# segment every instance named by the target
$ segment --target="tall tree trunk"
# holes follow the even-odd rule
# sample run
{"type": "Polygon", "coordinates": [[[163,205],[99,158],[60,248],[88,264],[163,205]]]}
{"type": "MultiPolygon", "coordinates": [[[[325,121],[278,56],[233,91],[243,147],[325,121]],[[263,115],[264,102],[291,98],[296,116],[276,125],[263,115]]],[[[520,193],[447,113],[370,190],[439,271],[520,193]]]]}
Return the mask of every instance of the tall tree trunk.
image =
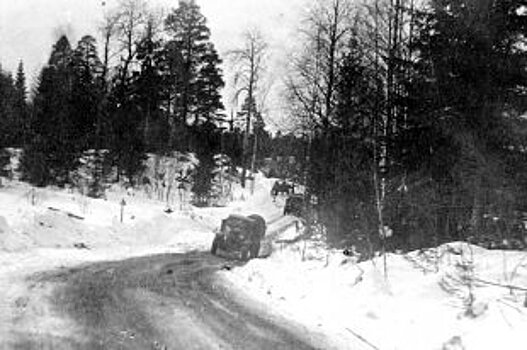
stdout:
{"type": "Polygon", "coordinates": [[[483,213],[484,209],[484,191],[482,187],[482,182],[481,175],[477,173],[474,183],[473,197],[473,201],[471,213],[470,226],[470,234],[474,237],[478,236],[481,230],[483,213]]]}

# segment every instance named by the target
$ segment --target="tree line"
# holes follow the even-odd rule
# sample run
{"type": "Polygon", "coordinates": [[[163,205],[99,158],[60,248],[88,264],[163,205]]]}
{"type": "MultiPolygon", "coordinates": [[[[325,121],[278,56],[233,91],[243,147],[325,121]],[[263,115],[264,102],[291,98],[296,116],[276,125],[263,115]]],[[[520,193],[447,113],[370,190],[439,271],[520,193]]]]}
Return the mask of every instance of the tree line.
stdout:
{"type": "Polygon", "coordinates": [[[369,253],[379,249],[418,248],[458,239],[493,245],[525,247],[525,232],[520,214],[526,211],[526,162],[527,122],[526,118],[527,64],[526,46],[527,2],[520,0],[368,0],[353,3],[345,0],[321,0],[314,4],[302,22],[301,47],[293,57],[287,84],[291,115],[300,126],[297,134],[307,151],[302,172],[306,174],[308,192],[316,199],[314,224],[322,225],[330,243],[337,245],[354,245],[369,253]]]}
{"type": "Polygon", "coordinates": [[[72,181],[72,174],[80,165],[83,155],[89,154],[95,157],[90,194],[96,196],[101,195],[101,186],[110,169],[116,169],[117,179],[123,175],[133,186],[147,153],[168,154],[174,151],[195,152],[200,161],[196,176],[195,192],[200,196],[210,191],[214,167],[214,154],[226,153],[234,165],[241,165],[244,155],[242,149],[244,141],[243,131],[225,115],[220,92],[225,84],[221,67],[222,60],[210,38],[210,29],[195,0],[180,1],[178,7],[165,14],[150,8],[141,0],[121,0],[117,7],[106,12],[100,31],[102,41],[98,43],[93,35],[85,35],[74,45],[66,35],[61,36],[53,46],[47,63],[41,71],[30,99],[28,95],[22,63],[15,80],[6,72],[0,70],[0,120],[3,132],[0,146],[23,147],[22,171],[24,179],[37,186],[57,185],[62,186],[72,181]]]}

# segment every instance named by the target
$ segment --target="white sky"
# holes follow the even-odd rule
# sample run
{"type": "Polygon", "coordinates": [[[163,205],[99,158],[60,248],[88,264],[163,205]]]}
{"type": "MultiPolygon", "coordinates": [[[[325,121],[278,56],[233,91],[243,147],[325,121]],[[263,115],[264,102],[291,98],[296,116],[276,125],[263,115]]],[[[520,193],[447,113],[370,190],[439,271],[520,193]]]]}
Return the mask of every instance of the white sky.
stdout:
{"type": "MultiPolygon", "coordinates": [[[[53,44],[61,33],[67,32],[72,45],[84,34],[97,35],[97,25],[105,8],[102,4],[103,0],[0,0],[0,62],[3,68],[14,73],[19,60],[24,60],[27,77],[31,81],[36,77],[48,58],[53,44]]],[[[291,46],[292,41],[291,36],[298,26],[298,19],[302,9],[311,0],[197,0],[212,32],[212,39],[221,55],[240,44],[242,32],[249,27],[259,27],[269,43],[271,60],[269,64],[269,73],[276,77],[283,76],[281,69],[284,65],[285,54],[291,46]]],[[[150,5],[157,5],[165,7],[177,7],[179,0],[147,0],[150,5]]],[[[115,4],[118,0],[105,0],[107,8],[115,4]]]]}

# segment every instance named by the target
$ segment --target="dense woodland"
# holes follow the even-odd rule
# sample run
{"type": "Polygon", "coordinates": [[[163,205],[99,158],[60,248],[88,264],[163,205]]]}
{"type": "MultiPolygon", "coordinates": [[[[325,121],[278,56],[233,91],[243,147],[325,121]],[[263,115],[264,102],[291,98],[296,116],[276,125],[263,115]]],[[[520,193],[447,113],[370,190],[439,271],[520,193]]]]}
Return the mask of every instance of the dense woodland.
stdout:
{"type": "Polygon", "coordinates": [[[286,176],[306,185],[306,223],[324,234],[331,245],[350,246],[366,251],[418,248],[453,240],[466,240],[491,246],[526,247],[521,213],[527,212],[527,41],[527,0],[315,0],[301,22],[297,48],[291,54],[289,73],[285,79],[290,129],[272,136],[266,129],[261,80],[265,73],[266,43],[260,33],[246,32],[245,45],[221,58],[210,39],[210,30],[195,1],[179,1],[179,6],[162,17],[139,1],[125,0],[107,16],[98,40],[87,34],[74,44],[64,35],[56,42],[32,92],[28,91],[22,62],[15,76],[0,69],[0,146],[24,148],[22,170],[25,180],[37,186],[68,184],[81,156],[90,150],[98,150],[91,195],[98,196],[111,168],[135,186],[147,153],[168,154],[174,151],[192,151],[201,160],[193,190],[202,197],[210,192],[215,155],[225,153],[234,165],[244,168],[239,179],[244,185],[248,171],[262,165],[264,158],[293,155],[299,164],[286,176]],[[229,114],[222,98],[224,60],[235,64],[240,107],[229,114]]]}
{"type": "Polygon", "coordinates": [[[525,231],[520,220],[526,205],[526,96],[527,72],[526,67],[527,2],[510,0],[435,0],[424,2],[415,0],[367,1],[360,5],[341,0],[317,3],[306,19],[304,31],[304,51],[297,55],[289,85],[293,113],[302,123],[309,142],[308,186],[318,198],[318,213],[329,240],[336,244],[354,244],[364,250],[424,247],[451,240],[469,240],[487,245],[525,246],[525,231]]]}

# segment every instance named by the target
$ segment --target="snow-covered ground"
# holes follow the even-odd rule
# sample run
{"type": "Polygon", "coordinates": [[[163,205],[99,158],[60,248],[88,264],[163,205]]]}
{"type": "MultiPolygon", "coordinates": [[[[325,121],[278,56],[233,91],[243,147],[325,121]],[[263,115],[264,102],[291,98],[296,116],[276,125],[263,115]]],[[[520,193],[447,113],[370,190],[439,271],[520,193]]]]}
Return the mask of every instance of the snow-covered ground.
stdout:
{"type": "MultiPolygon", "coordinates": [[[[167,203],[150,199],[139,192],[134,193],[115,187],[108,194],[106,199],[93,199],[68,190],[34,188],[24,183],[4,180],[0,191],[0,338],[6,337],[21,307],[26,309],[24,294],[38,292],[29,288],[27,277],[37,272],[63,268],[89,262],[117,260],[153,254],[186,252],[194,250],[209,250],[213,237],[213,229],[219,226],[221,220],[231,212],[246,214],[259,213],[269,220],[279,217],[280,208],[265,202],[268,198],[262,193],[267,191],[269,180],[261,179],[254,195],[250,196],[250,191],[236,188],[231,205],[225,208],[196,208],[186,203],[179,205],[170,213],[165,212],[167,203]],[[126,201],[121,221],[121,202],[126,201]]],[[[47,322],[40,319],[39,327],[46,327],[47,322]]]]}
{"type": "MultiPolygon", "coordinates": [[[[221,272],[222,276],[236,288],[266,304],[285,315],[331,335],[338,349],[496,349],[527,349],[527,324],[526,291],[495,286],[491,283],[527,288],[527,252],[490,251],[460,243],[452,243],[430,251],[387,256],[387,278],[385,278],[383,259],[359,263],[337,250],[326,250],[322,242],[312,241],[287,242],[299,235],[295,227],[290,227],[273,244],[273,253],[265,259],[255,259],[243,266],[221,272]]],[[[35,189],[20,182],[4,182],[5,187],[0,188],[0,337],[7,333],[22,301],[19,297],[28,291],[26,277],[35,272],[70,266],[86,262],[121,259],[149,254],[209,249],[213,236],[213,229],[219,226],[221,219],[233,212],[244,214],[256,213],[264,216],[268,222],[290,224],[293,219],[281,219],[283,199],[273,202],[268,192],[274,180],[258,177],[254,192],[234,188],[233,201],[223,208],[196,208],[189,205],[175,206],[172,213],[165,213],[166,204],[139,194],[113,188],[106,200],[89,198],[66,190],[50,189],[35,189]],[[123,198],[126,203],[121,223],[121,203],[123,198]]]]}
{"type": "MultiPolygon", "coordinates": [[[[426,251],[402,255],[390,254],[386,260],[387,279],[384,273],[384,261],[381,256],[372,261],[357,263],[353,258],[343,255],[341,251],[323,249],[319,242],[277,243],[275,251],[268,259],[254,260],[242,267],[221,273],[233,284],[290,317],[332,335],[338,347],[344,349],[398,349],[402,350],[437,349],[527,349],[527,290],[517,290],[495,285],[492,283],[527,288],[527,252],[491,251],[457,242],[426,251]]],[[[287,233],[293,237],[296,233],[293,227],[287,233]]]]}

